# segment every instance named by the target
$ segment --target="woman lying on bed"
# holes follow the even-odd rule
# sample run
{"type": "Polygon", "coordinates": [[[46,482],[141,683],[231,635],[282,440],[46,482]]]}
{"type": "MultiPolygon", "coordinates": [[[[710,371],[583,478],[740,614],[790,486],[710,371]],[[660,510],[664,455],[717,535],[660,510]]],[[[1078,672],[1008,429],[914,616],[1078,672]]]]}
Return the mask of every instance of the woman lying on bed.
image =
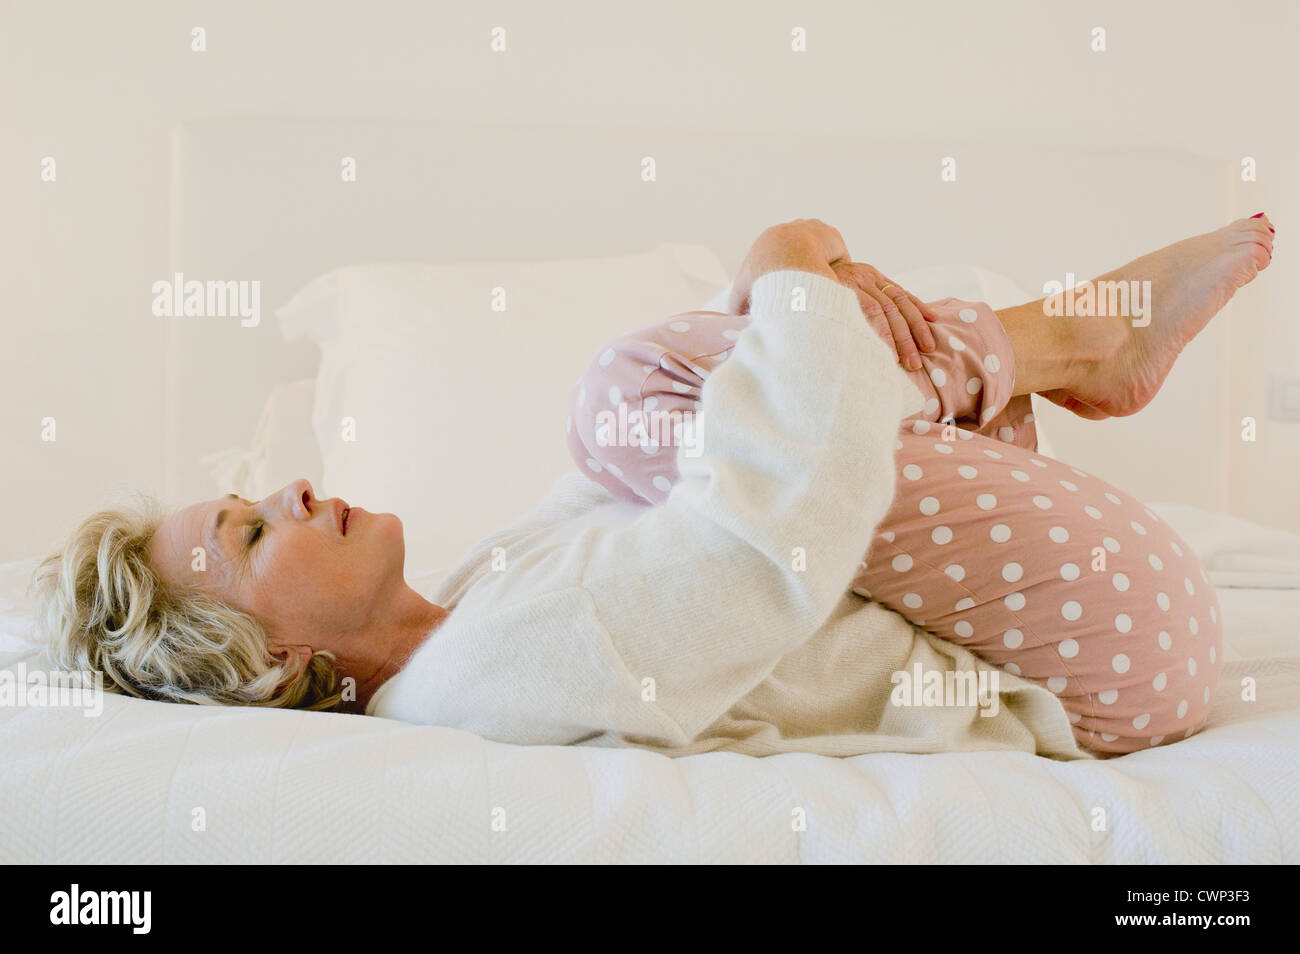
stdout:
{"type": "Polygon", "coordinates": [[[1103,755],[1182,740],[1205,724],[1221,663],[1221,623],[1214,590],[1194,553],[1148,508],[1092,475],[1037,454],[1030,395],[1036,392],[1088,419],[1134,414],[1152,399],[1180,351],[1271,258],[1274,231],[1262,214],[1144,256],[1097,281],[1151,283],[1146,317],[1061,317],[1063,298],[1082,289],[1001,311],[951,298],[922,305],[868,266],[852,263],[838,231],[812,219],[769,228],[755,242],[731,289],[732,314],[693,311],[610,342],[575,387],[567,437],[580,470],[525,519],[481,544],[454,576],[445,607],[428,601],[406,584],[400,520],[320,498],[301,480],[258,502],[222,497],[166,515],[117,509],[92,516],[37,572],[58,665],[102,672],[113,690],[155,700],[354,711],[461,728],[510,743],[648,744],[673,753],[728,746],[759,724],[778,737],[811,737],[861,721],[865,694],[885,695],[873,633],[913,625],[1059,697],[1080,749],[1103,755]],[[654,419],[700,428],[690,445],[653,431],[654,419]],[[631,440],[614,433],[621,407],[644,423],[631,440]]]}

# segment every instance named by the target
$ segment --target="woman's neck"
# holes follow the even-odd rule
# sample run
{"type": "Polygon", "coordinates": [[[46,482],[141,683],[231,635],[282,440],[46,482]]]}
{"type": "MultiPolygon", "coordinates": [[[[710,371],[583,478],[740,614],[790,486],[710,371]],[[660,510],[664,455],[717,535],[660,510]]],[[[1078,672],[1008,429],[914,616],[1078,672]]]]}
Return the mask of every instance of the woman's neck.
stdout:
{"type": "Polygon", "coordinates": [[[353,686],[344,686],[344,700],[340,710],[347,712],[363,712],[374,693],[406,664],[414,653],[449,615],[449,610],[428,601],[404,584],[402,593],[392,602],[393,612],[369,631],[349,641],[353,650],[340,655],[339,663],[343,678],[353,680],[353,686]]]}

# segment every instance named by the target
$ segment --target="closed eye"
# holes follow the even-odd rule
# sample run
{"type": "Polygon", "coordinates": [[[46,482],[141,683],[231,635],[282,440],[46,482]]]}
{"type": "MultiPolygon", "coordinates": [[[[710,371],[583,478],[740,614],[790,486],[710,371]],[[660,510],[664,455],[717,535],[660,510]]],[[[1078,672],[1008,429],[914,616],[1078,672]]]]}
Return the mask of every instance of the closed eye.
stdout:
{"type": "Polygon", "coordinates": [[[246,548],[250,548],[255,545],[262,536],[265,525],[263,521],[258,521],[252,528],[247,537],[246,542],[246,548]]]}

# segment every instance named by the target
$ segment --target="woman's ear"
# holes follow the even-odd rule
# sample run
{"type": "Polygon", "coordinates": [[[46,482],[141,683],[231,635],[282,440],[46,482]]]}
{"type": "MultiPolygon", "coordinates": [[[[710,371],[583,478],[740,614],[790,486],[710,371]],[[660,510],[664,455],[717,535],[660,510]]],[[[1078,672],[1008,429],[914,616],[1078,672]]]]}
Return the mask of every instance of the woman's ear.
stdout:
{"type": "Polygon", "coordinates": [[[269,649],[272,657],[283,663],[296,662],[300,668],[306,668],[314,653],[312,647],[302,644],[282,644],[273,642],[269,649]]]}

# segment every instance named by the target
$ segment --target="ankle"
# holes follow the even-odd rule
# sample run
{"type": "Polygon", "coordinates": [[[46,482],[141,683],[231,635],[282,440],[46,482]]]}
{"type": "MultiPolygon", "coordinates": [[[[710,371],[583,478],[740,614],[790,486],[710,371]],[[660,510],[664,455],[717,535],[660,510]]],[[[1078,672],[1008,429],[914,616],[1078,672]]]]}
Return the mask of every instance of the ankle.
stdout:
{"type": "Polygon", "coordinates": [[[1048,314],[1044,307],[1044,299],[996,312],[1008,339],[1014,356],[1014,379],[1013,396],[1073,387],[1095,372],[1095,368],[1113,354],[1112,346],[1101,336],[1081,323],[1080,319],[1056,317],[1048,314]]]}

